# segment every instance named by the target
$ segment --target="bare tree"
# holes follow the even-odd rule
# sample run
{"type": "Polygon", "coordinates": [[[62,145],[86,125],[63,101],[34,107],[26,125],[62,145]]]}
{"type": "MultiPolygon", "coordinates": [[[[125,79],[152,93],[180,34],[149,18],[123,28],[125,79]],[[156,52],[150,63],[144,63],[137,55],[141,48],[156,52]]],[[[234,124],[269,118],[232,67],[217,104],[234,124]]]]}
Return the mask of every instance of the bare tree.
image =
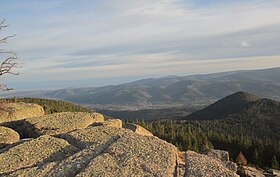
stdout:
{"type": "MultiPolygon", "coordinates": [[[[12,69],[16,67],[18,67],[18,63],[16,62],[17,56],[15,52],[8,50],[6,50],[1,47],[0,49],[0,53],[1,57],[4,57],[4,59],[2,59],[2,61],[0,65],[0,77],[1,77],[6,74],[18,75],[18,73],[13,72],[12,69]]],[[[7,43],[8,39],[13,37],[16,35],[8,35],[10,36],[1,37],[0,35],[0,44],[7,43]]],[[[5,91],[13,90],[12,88],[8,88],[6,84],[0,83],[0,90],[5,91]]],[[[3,21],[0,21],[0,32],[8,26],[5,22],[5,20],[1,20],[3,21]]]]}
{"type": "MultiPolygon", "coordinates": [[[[17,57],[17,56],[15,52],[8,50],[4,49],[1,45],[7,43],[9,39],[15,36],[16,35],[10,35],[2,37],[1,34],[0,36],[0,46],[1,44],[0,51],[0,61],[1,59],[0,66],[0,78],[7,74],[16,75],[19,73],[11,71],[15,68],[19,66],[17,62],[16,63],[17,57]]],[[[5,84],[0,81],[0,91],[9,91],[14,89],[10,88],[5,84]]],[[[0,35],[7,26],[8,27],[5,20],[1,20],[0,22],[0,35]]],[[[5,110],[3,104],[2,105],[0,101],[0,110],[5,110]]]]}

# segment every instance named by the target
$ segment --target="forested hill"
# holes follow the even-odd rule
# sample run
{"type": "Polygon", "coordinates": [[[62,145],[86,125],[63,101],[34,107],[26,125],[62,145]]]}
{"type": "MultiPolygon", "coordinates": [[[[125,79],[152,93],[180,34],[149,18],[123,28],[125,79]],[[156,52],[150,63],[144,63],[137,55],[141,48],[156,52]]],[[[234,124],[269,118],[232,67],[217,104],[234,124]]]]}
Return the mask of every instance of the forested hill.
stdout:
{"type": "Polygon", "coordinates": [[[191,120],[209,120],[224,119],[235,114],[238,114],[234,116],[237,116],[240,114],[250,116],[248,115],[267,114],[279,114],[280,112],[280,103],[271,99],[261,98],[255,95],[249,93],[243,92],[238,92],[221,99],[214,103],[209,106],[195,112],[194,112],[186,117],[186,119],[191,120]]]}
{"type": "Polygon", "coordinates": [[[239,131],[248,135],[252,135],[257,138],[266,138],[280,140],[280,102],[264,98],[260,98],[254,95],[248,93],[242,92],[237,92],[237,93],[230,95],[203,109],[195,112],[187,116],[185,120],[209,120],[205,122],[209,125],[213,125],[215,129],[224,132],[222,133],[238,134],[239,131]]]}
{"type": "Polygon", "coordinates": [[[18,102],[31,103],[35,103],[42,106],[44,109],[46,114],[49,114],[59,112],[88,112],[91,110],[83,106],[69,102],[58,100],[47,99],[37,98],[7,98],[5,99],[0,99],[0,101],[13,102],[18,102]]]}

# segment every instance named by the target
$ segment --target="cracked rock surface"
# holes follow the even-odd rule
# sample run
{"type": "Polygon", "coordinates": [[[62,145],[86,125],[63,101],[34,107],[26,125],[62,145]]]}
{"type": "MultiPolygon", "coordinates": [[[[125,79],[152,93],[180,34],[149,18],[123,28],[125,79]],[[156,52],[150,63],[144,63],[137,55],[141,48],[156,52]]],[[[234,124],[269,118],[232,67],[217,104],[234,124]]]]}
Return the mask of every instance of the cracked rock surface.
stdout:
{"type": "Polygon", "coordinates": [[[95,126],[65,134],[60,138],[56,138],[46,135],[40,137],[23,143],[8,150],[0,155],[1,161],[0,160],[1,173],[5,176],[31,176],[35,174],[38,176],[101,176],[174,176],[176,165],[176,147],[166,142],[155,137],[142,136],[121,128],[106,126],[95,126]],[[7,158],[13,159],[9,164],[5,163],[7,158]],[[29,148],[26,152],[27,147],[37,147],[38,149],[29,148]],[[71,146],[68,141],[72,144],[71,146]]]}

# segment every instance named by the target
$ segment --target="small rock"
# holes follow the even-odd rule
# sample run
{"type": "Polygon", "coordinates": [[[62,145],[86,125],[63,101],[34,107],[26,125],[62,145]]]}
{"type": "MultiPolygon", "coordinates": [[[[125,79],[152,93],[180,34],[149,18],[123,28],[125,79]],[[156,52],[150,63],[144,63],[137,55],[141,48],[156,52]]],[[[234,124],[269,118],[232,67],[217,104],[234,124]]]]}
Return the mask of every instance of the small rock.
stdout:
{"type": "Polygon", "coordinates": [[[113,127],[122,128],[122,120],[118,119],[110,119],[104,122],[98,122],[91,124],[94,126],[108,126],[113,127]]]}
{"type": "Polygon", "coordinates": [[[262,171],[257,170],[256,168],[245,166],[240,166],[239,165],[238,174],[248,177],[265,177],[265,176],[262,171]]]}
{"type": "Polygon", "coordinates": [[[235,173],[237,172],[238,167],[236,163],[229,161],[225,162],[224,163],[226,167],[227,168],[235,173]]]}
{"type": "Polygon", "coordinates": [[[204,154],[211,157],[220,159],[222,161],[229,161],[229,153],[227,151],[223,150],[211,149],[209,149],[203,152],[203,154],[204,154]]]}
{"type": "Polygon", "coordinates": [[[148,136],[153,136],[153,134],[144,128],[138,125],[130,123],[128,123],[126,124],[122,127],[130,130],[131,130],[136,133],[141,135],[148,136]]]}

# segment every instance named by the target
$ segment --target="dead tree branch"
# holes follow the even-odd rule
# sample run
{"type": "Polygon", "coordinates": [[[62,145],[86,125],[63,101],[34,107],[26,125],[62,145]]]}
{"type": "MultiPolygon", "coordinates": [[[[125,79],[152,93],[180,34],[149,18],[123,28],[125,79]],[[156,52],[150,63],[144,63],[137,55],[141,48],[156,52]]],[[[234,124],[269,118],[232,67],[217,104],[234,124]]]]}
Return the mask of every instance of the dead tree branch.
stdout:
{"type": "MultiPolygon", "coordinates": [[[[16,60],[17,60],[17,55],[15,52],[6,50],[1,47],[0,50],[0,56],[3,57],[2,62],[0,62],[0,77],[7,74],[15,75],[19,75],[18,74],[17,72],[13,72],[13,69],[19,67],[19,66],[16,60]]],[[[10,36],[0,37],[0,44],[7,43],[7,40],[10,38],[14,37],[16,35],[8,35],[10,36]]],[[[2,83],[0,83],[0,89],[1,91],[5,91],[14,90],[11,88],[7,87],[7,85],[2,83]]],[[[2,20],[1,22],[0,20],[0,32],[8,26],[5,21],[6,20],[2,20]]]]}

